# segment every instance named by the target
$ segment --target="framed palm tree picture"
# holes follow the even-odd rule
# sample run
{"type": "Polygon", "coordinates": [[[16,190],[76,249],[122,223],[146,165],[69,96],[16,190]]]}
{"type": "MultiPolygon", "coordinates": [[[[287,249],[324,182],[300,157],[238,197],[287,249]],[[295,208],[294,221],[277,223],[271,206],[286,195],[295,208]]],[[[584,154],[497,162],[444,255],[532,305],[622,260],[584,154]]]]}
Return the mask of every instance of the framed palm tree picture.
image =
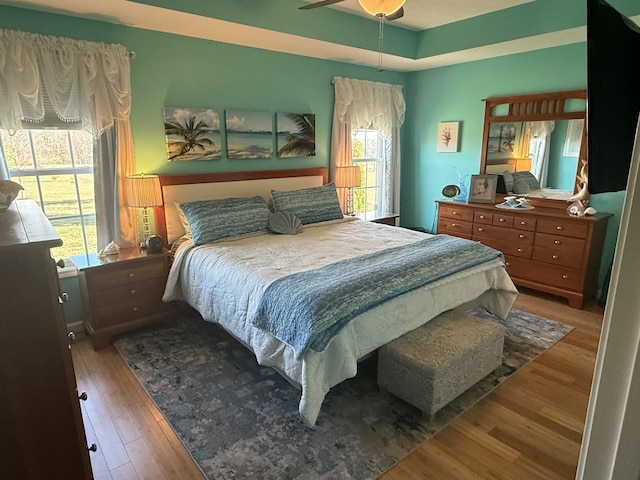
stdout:
{"type": "Polygon", "coordinates": [[[282,113],[276,113],[277,139],[277,157],[304,157],[315,156],[315,114],[282,113]]]}
{"type": "Polygon", "coordinates": [[[199,109],[164,107],[163,112],[167,154],[169,161],[203,160],[220,159],[222,154],[219,114],[213,109],[199,109]]]}
{"type": "Polygon", "coordinates": [[[244,110],[226,109],[226,131],[227,157],[231,159],[238,158],[270,158],[273,154],[273,118],[271,113],[263,111],[244,110]]]}

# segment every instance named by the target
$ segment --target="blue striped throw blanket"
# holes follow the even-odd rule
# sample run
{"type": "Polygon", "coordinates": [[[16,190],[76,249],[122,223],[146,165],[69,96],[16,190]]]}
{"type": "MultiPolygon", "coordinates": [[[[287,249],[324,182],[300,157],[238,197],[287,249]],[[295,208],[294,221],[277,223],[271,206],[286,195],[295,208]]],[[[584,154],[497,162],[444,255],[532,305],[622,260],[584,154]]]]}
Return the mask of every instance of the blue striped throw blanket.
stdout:
{"type": "Polygon", "coordinates": [[[437,235],[417,242],[331,263],[320,268],[289,275],[276,280],[267,287],[260,302],[252,324],[268,332],[293,347],[297,359],[301,358],[309,349],[319,352],[323,351],[334,336],[356,316],[393,298],[460,271],[502,256],[501,252],[476,242],[446,235],[437,235]]]}

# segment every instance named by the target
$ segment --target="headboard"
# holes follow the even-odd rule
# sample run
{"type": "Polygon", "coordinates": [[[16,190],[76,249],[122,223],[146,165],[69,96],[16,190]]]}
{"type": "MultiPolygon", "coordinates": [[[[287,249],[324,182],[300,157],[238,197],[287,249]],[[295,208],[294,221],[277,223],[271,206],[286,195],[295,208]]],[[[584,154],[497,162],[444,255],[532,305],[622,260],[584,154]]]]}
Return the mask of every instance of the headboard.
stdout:
{"type": "Polygon", "coordinates": [[[269,200],[271,190],[291,190],[322,185],[328,183],[328,168],[319,168],[215,173],[174,175],[159,175],[164,205],[155,209],[155,223],[156,233],[165,240],[166,244],[170,245],[184,233],[174,202],[180,202],[233,197],[248,197],[259,195],[269,200]]]}

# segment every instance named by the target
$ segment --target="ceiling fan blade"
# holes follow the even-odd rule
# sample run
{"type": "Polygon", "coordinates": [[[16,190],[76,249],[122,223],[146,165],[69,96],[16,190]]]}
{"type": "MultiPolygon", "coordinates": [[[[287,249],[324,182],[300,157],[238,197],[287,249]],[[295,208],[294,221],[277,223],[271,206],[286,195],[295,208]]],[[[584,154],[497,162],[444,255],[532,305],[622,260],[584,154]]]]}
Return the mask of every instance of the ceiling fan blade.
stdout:
{"type": "Polygon", "coordinates": [[[301,10],[307,10],[330,5],[338,3],[343,1],[345,0],[324,0],[314,3],[309,3],[298,8],[301,10]]]}
{"type": "Polygon", "coordinates": [[[403,7],[400,7],[400,8],[391,14],[390,15],[386,15],[385,18],[390,21],[398,19],[403,17],[404,15],[404,11],[403,7]]]}

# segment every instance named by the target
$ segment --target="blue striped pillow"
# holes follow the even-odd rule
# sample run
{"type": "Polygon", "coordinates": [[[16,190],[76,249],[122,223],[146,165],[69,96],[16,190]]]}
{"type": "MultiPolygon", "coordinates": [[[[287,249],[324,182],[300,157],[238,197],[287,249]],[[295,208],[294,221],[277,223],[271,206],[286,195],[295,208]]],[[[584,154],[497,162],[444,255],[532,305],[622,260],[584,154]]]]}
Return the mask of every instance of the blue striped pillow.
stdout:
{"type": "Polygon", "coordinates": [[[271,195],[274,207],[276,211],[287,211],[292,213],[298,217],[303,225],[325,221],[339,219],[343,218],[343,214],[341,209],[334,182],[321,186],[289,191],[282,191],[272,190],[271,195]]]}
{"type": "Polygon", "coordinates": [[[226,238],[241,236],[253,233],[267,232],[267,228],[270,211],[266,201],[259,196],[248,198],[230,198],[180,203],[180,207],[183,211],[188,221],[195,246],[226,238]]]}

